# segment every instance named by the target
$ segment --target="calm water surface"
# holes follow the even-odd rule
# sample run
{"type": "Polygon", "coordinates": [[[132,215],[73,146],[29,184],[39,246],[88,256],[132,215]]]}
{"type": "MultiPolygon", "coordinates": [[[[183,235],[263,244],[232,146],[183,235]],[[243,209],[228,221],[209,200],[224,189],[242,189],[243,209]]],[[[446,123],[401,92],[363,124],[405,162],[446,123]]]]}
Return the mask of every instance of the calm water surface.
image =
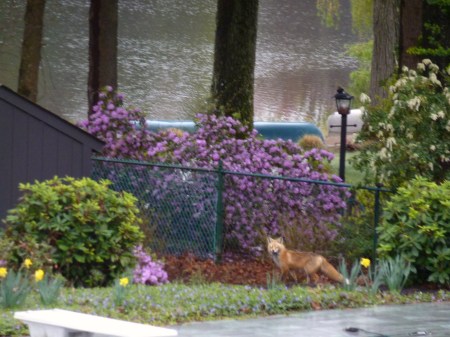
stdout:
{"type": "MultiPolygon", "coordinates": [[[[151,119],[189,119],[197,112],[201,111],[208,96],[212,73],[215,23],[216,0],[121,0],[119,18],[119,89],[126,97],[125,104],[141,108],[151,119]]],[[[348,0],[341,0],[341,19],[337,28],[327,28],[321,25],[316,8],[316,0],[260,0],[260,6],[255,77],[255,121],[312,121],[319,124],[333,109],[336,85],[347,86],[349,73],[356,68],[357,62],[344,54],[345,44],[354,42],[358,39],[351,32],[348,0]]],[[[86,97],[88,64],[88,0],[47,0],[40,81],[39,104],[71,121],[78,121],[86,117],[87,101],[86,97]]],[[[0,0],[0,82],[16,90],[23,27],[24,1],[0,0]]]]}

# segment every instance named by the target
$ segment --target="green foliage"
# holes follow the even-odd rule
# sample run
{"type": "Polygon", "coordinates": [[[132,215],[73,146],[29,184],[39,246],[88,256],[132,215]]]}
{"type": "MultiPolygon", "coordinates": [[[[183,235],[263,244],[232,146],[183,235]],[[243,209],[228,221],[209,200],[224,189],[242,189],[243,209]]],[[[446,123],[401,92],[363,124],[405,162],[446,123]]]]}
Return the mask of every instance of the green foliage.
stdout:
{"type": "Polygon", "coordinates": [[[407,280],[411,270],[411,264],[405,261],[401,256],[398,255],[394,258],[389,258],[381,260],[379,264],[379,274],[386,285],[391,292],[395,292],[399,293],[403,288],[407,280]]]}
{"type": "Polygon", "coordinates": [[[123,278],[115,280],[113,288],[113,300],[114,304],[118,307],[125,305],[125,301],[127,297],[129,290],[129,279],[126,277],[123,278]]]}
{"type": "MultiPolygon", "coordinates": [[[[366,177],[369,182],[380,182],[390,186],[398,186],[414,178],[418,173],[435,182],[441,182],[446,179],[450,179],[450,91],[438,79],[439,68],[428,59],[417,65],[417,71],[404,68],[400,77],[390,88],[389,97],[375,106],[370,106],[370,100],[365,94],[363,98],[365,112],[363,118],[365,126],[356,140],[364,145],[361,150],[352,160],[355,167],[366,172],[371,172],[366,177]]],[[[449,76],[442,73],[443,78],[449,76]]]]}
{"type": "Polygon", "coordinates": [[[370,267],[370,260],[365,258],[361,258],[360,261],[357,260],[353,263],[350,274],[348,271],[344,261],[340,266],[340,272],[349,282],[344,285],[344,289],[350,291],[355,290],[360,280],[364,280],[365,284],[368,288],[371,295],[375,295],[379,290],[382,285],[386,285],[390,292],[396,293],[398,294],[403,288],[408,278],[412,265],[399,255],[394,258],[381,259],[377,265],[373,267],[370,267]],[[367,269],[365,274],[361,267],[362,266],[367,269]]]}
{"type": "Polygon", "coordinates": [[[26,276],[23,275],[20,270],[16,272],[13,270],[9,270],[5,278],[0,280],[0,307],[5,308],[12,308],[17,307],[23,304],[25,300],[31,289],[29,281],[26,276]]]}
{"type": "Polygon", "coordinates": [[[334,254],[341,254],[344,252],[347,259],[352,260],[357,259],[362,256],[370,256],[373,254],[374,220],[374,193],[367,190],[355,190],[347,203],[348,205],[347,210],[342,219],[342,227],[339,237],[332,248],[334,254]]]}
{"type": "Polygon", "coordinates": [[[351,0],[352,25],[352,30],[360,36],[365,37],[372,37],[373,21],[373,0],[351,0]]]}
{"type": "Polygon", "coordinates": [[[65,282],[63,278],[59,276],[51,278],[47,273],[42,280],[36,282],[36,287],[40,297],[41,303],[45,305],[49,305],[53,304],[57,301],[60,294],[61,289],[65,282]]]}
{"type": "Polygon", "coordinates": [[[361,93],[368,92],[370,87],[371,65],[373,44],[373,40],[368,40],[370,41],[359,43],[353,44],[349,46],[346,53],[351,56],[357,59],[359,64],[358,68],[350,73],[350,85],[348,90],[355,97],[352,105],[356,107],[360,106],[362,103],[359,98],[361,93]]]}
{"type": "Polygon", "coordinates": [[[343,283],[343,288],[348,291],[350,291],[354,290],[357,286],[357,280],[361,273],[361,266],[359,262],[355,261],[349,271],[345,262],[345,260],[344,260],[340,263],[339,268],[339,272],[343,275],[346,280],[347,281],[343,283]]]}
{"type": "Polygon", "coordinates": [[[268,290],[273,290],[277,289],[284,288],[286,287],[282,280],[281,279],[281,275],[279,274],[274,271],[271,273],[267,273],[266,276],[267,280],[266,282],[266,286],[268,290]]]}
{"type": "Polygon", "coordinates": [[[62,178],[57,178],[32,184],[21,184],[19,188],[23,192],[23,196],[16,208],[9,211],[6,221],[7,228],[4,239],[14,243],[14,247],[10,252],[12,261],[18,263],[28,257],[35,259],[25,247],[40,248],[39,253],[50,257],[42,262],[62,275],[76,286],[98,286],[107,284],[135,262],[132,250],[142,239],[142,234],[139,228],[138,210],[135,197],[129,193],[112,191],[109,187],[111,183],[105,180],[98,182],[88,178],[76,179],[70,177],[62,178]]]}
{"type": "Polygon", "coordinates": [[[318,12],[318,16],[321,18],[322,24],[329,28],[337,28],[337,24],[339,23],[340,17],[339,8],[340,10],[340,0],[317,0],[316,7],[318,12]]]}
{"type": "Polygon", "coordinates": [[[402,255],[411,265],[411,271],[418,281],[428,281],[443,284],[450,284],[450,181],[445,181],[440,186],[421,177],[418,177],[405,186],[398,189],[397,194],[393,196],[384,209],[383,223],[378,227],[379,237],[378,253],[383,257],[402,255]]]}

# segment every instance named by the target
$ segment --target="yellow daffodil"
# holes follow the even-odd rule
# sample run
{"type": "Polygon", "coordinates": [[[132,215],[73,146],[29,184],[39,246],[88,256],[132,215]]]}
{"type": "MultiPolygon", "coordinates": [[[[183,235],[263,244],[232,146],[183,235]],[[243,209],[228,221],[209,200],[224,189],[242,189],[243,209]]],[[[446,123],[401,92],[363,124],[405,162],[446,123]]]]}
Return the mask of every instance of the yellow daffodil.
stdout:
{"type": "Polygon", "coordinates": [[[119,281],[120,286],[126,287],[128,285],[129,281],[127,277],[123,277],[125,278],[121,278],[119,281]]]}
{"type": "Polygon", "coordinates": [[[36,269],[35,276],[35,281],[37,282],[41,281],[44,277],[44,273],[45,274],[43,270],[41,269],[37,270],[36,269]]]}
{"type": "Polygon", "coordinates": [[[4,278],[6,277],[8,272],[7,273],[7,268],[3,267],[0,267],[0,278],[4,278]]]}
{"type": "Polygon", "coordinates": [[[360,264],[364,267],[367,268],[369,267],[371,263],[370,259],[366,258],[361,258],[360,264]]]}
{"type": "Polygon", "coordinates": [[[25,259],[24,263],[23,263],[26,268],[29,269],[32,264],[32,263],[31,259],[27,258],[28,259],[25,259]]]}

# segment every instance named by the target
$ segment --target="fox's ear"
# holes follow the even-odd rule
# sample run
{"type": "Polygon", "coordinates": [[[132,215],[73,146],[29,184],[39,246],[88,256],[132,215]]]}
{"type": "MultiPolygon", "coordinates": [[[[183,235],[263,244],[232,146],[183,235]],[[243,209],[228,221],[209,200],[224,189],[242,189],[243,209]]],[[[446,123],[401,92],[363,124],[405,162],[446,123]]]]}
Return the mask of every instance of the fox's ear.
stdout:
{"type": "Polygon", "coordinates": [[[283,237],[279,237],[276,241],[282,244],[284,243],[283,237]]]}
{"type": "Polygon", "coordinates": [[[273,240],[271,237],[267,237],[267,243],[271,243],[273,240]]]}

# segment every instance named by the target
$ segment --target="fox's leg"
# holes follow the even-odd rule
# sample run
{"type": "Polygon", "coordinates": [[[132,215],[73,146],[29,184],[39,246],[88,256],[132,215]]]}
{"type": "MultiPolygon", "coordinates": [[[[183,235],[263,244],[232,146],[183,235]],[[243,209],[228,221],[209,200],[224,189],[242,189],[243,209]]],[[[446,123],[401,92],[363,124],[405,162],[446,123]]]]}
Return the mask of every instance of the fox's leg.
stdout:
{"type": "Polygon", "coordinates": [[[293,278],[296,283],[298,283],[297,275],[296,275],[295,271],[291,270],[290,272],[289,270],[289,275],[293,278]]]}
{"type": "Polygon", "coordinates": [[[310,278],[312,282],[313,283],[317,283],[319,276],[318,278],[317,272],[319,268],[319,266],[318,264],[313,262],[310,262],[305,265],[304,270],[305,273],[307,278],[307,282],[310,283],[310,278]]]}

